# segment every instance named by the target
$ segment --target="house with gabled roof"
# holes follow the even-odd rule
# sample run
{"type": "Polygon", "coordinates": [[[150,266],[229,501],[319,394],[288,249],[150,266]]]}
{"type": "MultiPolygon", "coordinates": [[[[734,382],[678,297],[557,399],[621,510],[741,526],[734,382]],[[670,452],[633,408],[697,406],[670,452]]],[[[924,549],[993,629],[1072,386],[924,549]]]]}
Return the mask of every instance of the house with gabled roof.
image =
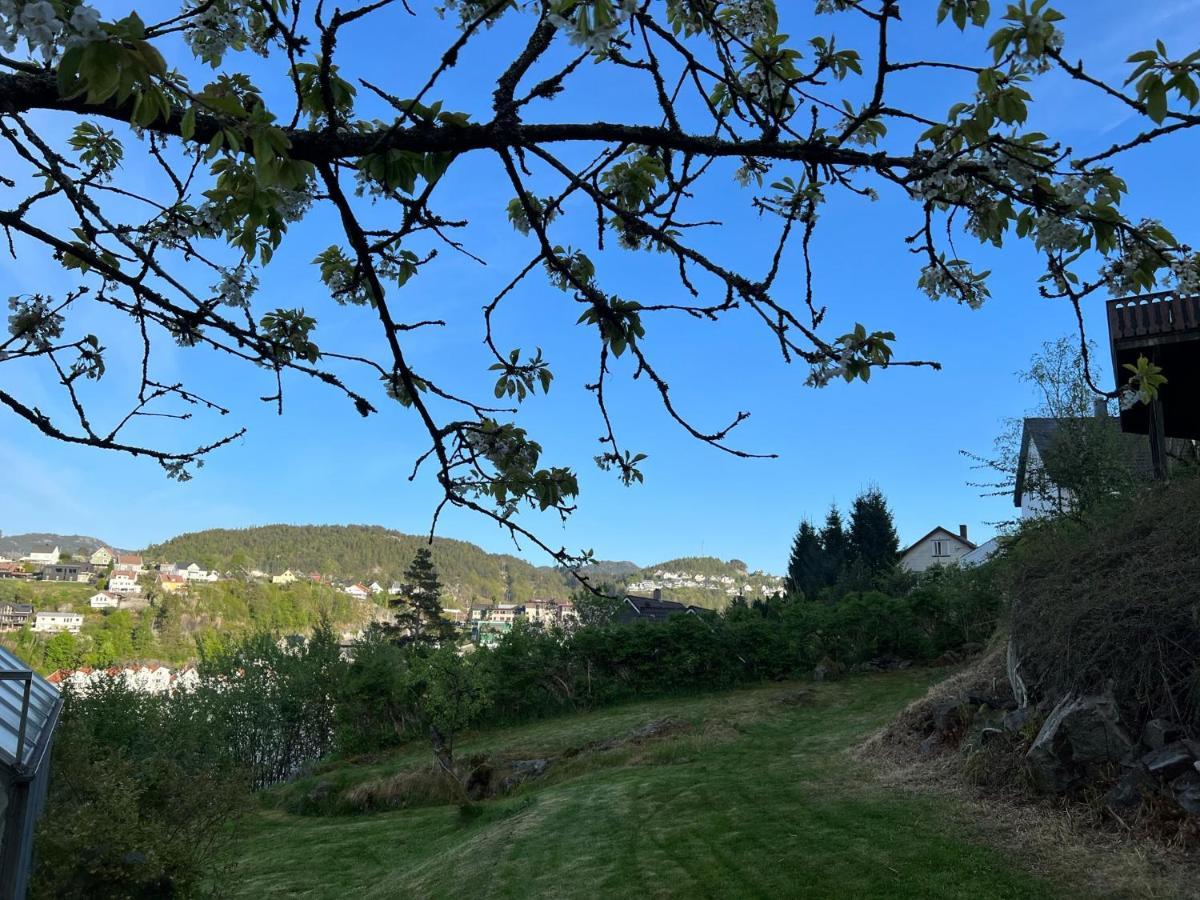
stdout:
{"type": "Polygon", "coordinates": [[[366,600],[370,595],[370,591],[366,586],[359,583],[355,583],[343,589],[344,593],[357,599],[366,600]]]}
{"type": "Polygon", "coordinates": [[[140,554],[127,553],[118,554],[114,567],[114,572],[130,572],[138,576],[143,571],[144,565],[143,559],[140,554]]]}
{"type": "Polygon", "coordinates": [[[624,597],[623,602],[616,615],[616,621],[621,624],[639,621],[664,621],[676,615],[685,614],[695,615],[703,611],[698,607],[662,599],[661,589],[656,589],[651,597],[640,596],[631,594],[624,597]]]}
{"type": "Polygon", "coordinates": [[[903,570],[911,572],[922,572],[934,567],[954,564],[967,554],[976,549],[976,545],[968,539],[968,530],[966,525],[960,525],[957,534],[941,526],[937,526],[901,552],[899,565],[903,570]]]}

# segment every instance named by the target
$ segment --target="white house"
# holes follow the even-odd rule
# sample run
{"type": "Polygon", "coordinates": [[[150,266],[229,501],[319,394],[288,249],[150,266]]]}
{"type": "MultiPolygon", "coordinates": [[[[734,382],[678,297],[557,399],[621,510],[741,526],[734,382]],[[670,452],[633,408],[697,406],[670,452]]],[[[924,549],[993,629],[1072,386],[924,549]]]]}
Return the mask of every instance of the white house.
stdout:
{"type": "Polygon", "coordinates": [[[966,525],[960,525],[958,535],[941,526],[936,527],[906,549],[902,551],[899,565],[903,570],[913,572],[921,572],[936,566],[954,564],[967,554],[977,548],[968,538],[968,530],[966,525]]]}
{"type": "Polygon", "coordinates": [[[281,573],[272,577],[271,580],[273,584],[287,585],[294,584],[297,580],[297,576],[292,570],[288,569],[281,573]]]}
{"type": "Polygon", "coordinates": [[[119,594],[134,594],[140,592],[137,574],[129,571],[118,571],[114,570],[109,580],[108,591],[119,594]]]}
{"type": "Polygon", "coordinates": [[[384,591],[383,587],[376,581],[374,581],[367,587],[371,594],[375,595],[383,593],[384,591]]]}
{"type": "Polygon", "coordinates": [[[22,558],[22,561],[45,565],[57,565],[60,560],[60,554],[59,547],[42,546],[33,549],[29,555],[22,558]]]}
{"type": "Polygon", "coordinates": [[[344,588],[344,593],[358,599],[366,600],[370,595],[370,592],[368,588],[360,583],[356,583],[348,587],[344,588]]]}
{"type": "Polygon", "coordinates": [[[32,629],[35,632],[51,633],[60,632],[79,633],[84,617],[81,613],[64,612],[40,611],[35,613],[32,629]]]}
{"type": "Polygon", "coordinates": [[[120,597],[118,593],[110,591],[102,591],[93,595],[89,600],[90,607],[96,609],[111,608],[115,608],[119,607],[120,597]]]}
{"type": "Polygon", "coordinates": [[[113,563],[115,559],[113,551],[106,547],[100,547],[91,554],[89,561],[91,565],[99,567],[106,567],[113,563]]]}
{"type": "Polygon", "coordinates": [[[114,572],[121,572],[132,573],[135,577],[143,572],[143,560],[141,556],[137,554],[119,554],[116,560],[114,568],[114,572]]]}
{"type": "Polygon", "coordinates": [[[997,537],[993,537],[962,556],[959,560],[959,564],[963,566],[972,566],[981,564],[991,558],[1000,549],[1000,539],[997,537]]]}

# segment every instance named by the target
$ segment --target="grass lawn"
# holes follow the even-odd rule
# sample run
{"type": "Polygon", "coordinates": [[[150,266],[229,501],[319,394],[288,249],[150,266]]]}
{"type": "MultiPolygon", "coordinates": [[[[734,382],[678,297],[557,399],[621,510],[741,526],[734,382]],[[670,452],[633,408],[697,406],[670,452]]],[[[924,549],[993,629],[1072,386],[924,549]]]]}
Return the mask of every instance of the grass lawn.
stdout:
{"type": "Polygon", "coordinates": [[[912,670],[815,686],[804,704],[784,703],[801,685],[773,685],[702,696],[649,701],[470,736],[459,750],[523,758],[551,755],[599,738],[620,737],[636,726],[666,715],[685,719],[691,728],[642,745],[577,756],[511,796],[479,804],[475,816],[464,817],[452,806],[335,816],[296,816],[283,811],[289,798],[323,778],[336,788],[428,763],[428,751],[416,749],[365,765],[342,765],[264,796],[264,809],[253,817],[238,838],[223,889],[237,897],[387,898],[404,897],[751,897],[1024,898],[1072,896],[1072,890],[1041,880],[1004,853],[987,846],[964,809],[945,799],[919,797],[874,784],[866,764],[851,759],[847,749],[924,691],[935,673],[912,670]]]}

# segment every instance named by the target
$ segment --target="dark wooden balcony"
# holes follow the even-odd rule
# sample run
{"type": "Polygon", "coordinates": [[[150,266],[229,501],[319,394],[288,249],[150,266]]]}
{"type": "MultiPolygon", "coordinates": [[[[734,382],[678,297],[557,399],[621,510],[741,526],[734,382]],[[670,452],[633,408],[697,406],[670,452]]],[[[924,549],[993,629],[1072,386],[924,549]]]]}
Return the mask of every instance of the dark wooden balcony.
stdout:
{"type": "MultiPolygon", "coordinates": [[[[1106,306],[1114,373],[1118,385],[1125,383],[1130,375],[1123,364],[1133,364],[1142,355],[1161,367],[1167,382],[1160,390],[1163,431],[1165,437],[1200,440],[1200,296],[1180,297],[1170,292],[1109,300],[1106,306]]],[[[1141,403],[1121,412],[1121,427],[1124,432],[1148,434],[1150,430],[1150,409],[1141,403]]]]}

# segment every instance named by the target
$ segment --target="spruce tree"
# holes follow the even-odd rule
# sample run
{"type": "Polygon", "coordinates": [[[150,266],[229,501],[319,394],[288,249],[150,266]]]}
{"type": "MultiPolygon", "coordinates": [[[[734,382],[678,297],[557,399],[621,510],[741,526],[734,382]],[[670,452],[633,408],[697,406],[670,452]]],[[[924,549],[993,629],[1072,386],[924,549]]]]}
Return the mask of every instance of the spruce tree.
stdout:
{"type": "Polygon", "coordinates": [[[825,559],[819,535],[809,520],[803,520],[794,539],[787,572],[787,585],[790,593],[803,595],[806,599],[814,599],[824,581],[825,559]]]}
{"type": "Polygon", "coordinates": [[[836,504],[832,503],[820,535],[820,540],[824,553],[825,566],[823,574],[824,584],[832,586],[837,582],[846,567],[848,550],[847,537],[840,514],[836,504]]]}
{"type": "Polygon", "coordinates": [[[896,565],[899,555],[899,539],[894,526],[893,516],[881,491],[876,487],[871,487],[859,495],[853,502],[848,540],[849,559],[852,565],[870,575],[875,576],[888,572],[896,565]]]}
{"type": "Polygon", "coordinates": [[[401,596],[391,599],[390,604],[394,612],[394,627],[398,641],[404,643],[416,643],[437,644],[453,640],[455,632],[453,624],[443,618],[440,597],[442,587],[428,548],[419,548],[405,575],[405,582],[401,596]]]}

